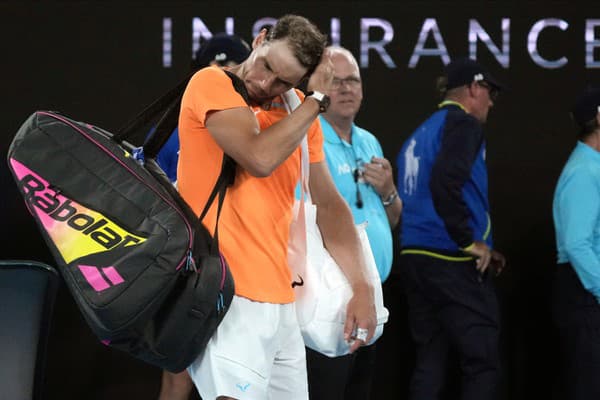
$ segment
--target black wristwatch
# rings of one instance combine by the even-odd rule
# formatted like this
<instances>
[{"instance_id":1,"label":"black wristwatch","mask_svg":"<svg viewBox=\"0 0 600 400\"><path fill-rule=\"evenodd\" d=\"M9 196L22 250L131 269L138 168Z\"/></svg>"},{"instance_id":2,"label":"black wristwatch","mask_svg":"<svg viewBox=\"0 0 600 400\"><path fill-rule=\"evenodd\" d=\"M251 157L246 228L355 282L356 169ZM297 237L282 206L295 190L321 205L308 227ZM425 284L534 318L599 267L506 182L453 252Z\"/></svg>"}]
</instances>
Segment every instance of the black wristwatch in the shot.
<instances>
[{"instance_id":1,"label":"black wristwatch","mask_svg":"<svg viewBox=\"0 0 600 400\"><path fill-rule=\"evenodd\" d=\"M318 101L319 105L319 112L321 113L326 112L330 104L330 98L326 94L316 91L309 91L311 92L307 92L305 99L309 97L311 97Z\"/></svg>"}]
</instances>

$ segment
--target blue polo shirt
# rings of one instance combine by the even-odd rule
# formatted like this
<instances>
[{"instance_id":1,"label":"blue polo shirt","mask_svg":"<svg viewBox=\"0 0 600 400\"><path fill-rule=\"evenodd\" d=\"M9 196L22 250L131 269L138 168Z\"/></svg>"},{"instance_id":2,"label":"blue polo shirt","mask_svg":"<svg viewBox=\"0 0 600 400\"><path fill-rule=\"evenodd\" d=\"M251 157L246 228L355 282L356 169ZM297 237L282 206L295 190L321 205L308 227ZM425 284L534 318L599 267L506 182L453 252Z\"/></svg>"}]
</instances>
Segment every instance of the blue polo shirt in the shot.
<instances>
[{"instance_id":1,"label":"blue polo shirt","mask_svg":"<svg viewBox=\"0 0 600 400\"><path fill-rule=\"evenodd\" d=\"M600 153L582 142L578 142L562 171L556 187L553 202L553 216L555 228L558 255L557 260L559 264L569 262L573 267L586 290L592 293L600 303Z\"/></svg>"},{"instance_id":2,"label":"blue polo shirt","mask_svg":"<svg viewBox=\"0 0 600 400\"><path fill-rule=\"evenodd\" d=\"M328 122L320 115L320 121L324 137L324 150L330 173L339 192L349 205L352 211L356 225L368 221L366 230L382 283L389 276L393 259L393 246L391 230L386 212L379 195L372 186L362 181L355 182L353 173L360 162L369 163L372 157L383 157L382 149L377 139L369 132L353 124L351 133L352 145L340 138ZM363 204L362 208L357 208L357 184L360 191Z\"/></svg>"}]
</instances>

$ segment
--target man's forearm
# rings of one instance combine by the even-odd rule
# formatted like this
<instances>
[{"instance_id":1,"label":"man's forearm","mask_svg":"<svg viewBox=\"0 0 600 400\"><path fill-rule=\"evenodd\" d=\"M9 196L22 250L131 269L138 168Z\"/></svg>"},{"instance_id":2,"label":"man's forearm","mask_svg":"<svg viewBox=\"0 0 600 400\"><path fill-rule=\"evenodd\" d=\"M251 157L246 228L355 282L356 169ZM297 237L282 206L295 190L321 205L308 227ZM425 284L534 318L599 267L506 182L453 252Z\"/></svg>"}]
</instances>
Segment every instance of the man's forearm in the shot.
<instances>
[{"instance_id":1,"label":"man's forearm","mask_svg":"<svg viewBox=\"0 0 600 400\"><path fill-rule=\"evenodd\" d=\"M353 287L367 284L366 268L360 240L353 222L351 211L343 200L340 205L319 206L317 209L317 222L322 235L325 246Z\"/></svg>"}]
</instances>

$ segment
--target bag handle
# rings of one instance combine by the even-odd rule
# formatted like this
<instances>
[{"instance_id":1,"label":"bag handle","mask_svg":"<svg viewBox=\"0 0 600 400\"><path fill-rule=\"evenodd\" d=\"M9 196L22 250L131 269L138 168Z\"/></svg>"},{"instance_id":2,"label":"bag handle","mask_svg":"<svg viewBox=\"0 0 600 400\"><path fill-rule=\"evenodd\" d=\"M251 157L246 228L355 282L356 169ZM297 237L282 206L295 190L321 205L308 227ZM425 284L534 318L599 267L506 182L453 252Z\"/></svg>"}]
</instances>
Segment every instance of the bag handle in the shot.
<instances>
[{"instance_id":1,"label":"bag handle","mask_svg":"<svg viewBox=\"0 0 600 400\"><path fill-rule=\"evenodd\" d=\"M310 195L308 185L309 162L307 133L305 133L301 143L301 172L299 180L300 184L300 200L294 202L293 214L288 245L288 264L291 266L297 266L302 271L306 269L307 255L307 247L306 212L305 207L306 201L310 201ZM288 113L292 113L301 103L298 95L293 88L282 95L283 102L286 108Z\"/></svg>"}]
</instances>

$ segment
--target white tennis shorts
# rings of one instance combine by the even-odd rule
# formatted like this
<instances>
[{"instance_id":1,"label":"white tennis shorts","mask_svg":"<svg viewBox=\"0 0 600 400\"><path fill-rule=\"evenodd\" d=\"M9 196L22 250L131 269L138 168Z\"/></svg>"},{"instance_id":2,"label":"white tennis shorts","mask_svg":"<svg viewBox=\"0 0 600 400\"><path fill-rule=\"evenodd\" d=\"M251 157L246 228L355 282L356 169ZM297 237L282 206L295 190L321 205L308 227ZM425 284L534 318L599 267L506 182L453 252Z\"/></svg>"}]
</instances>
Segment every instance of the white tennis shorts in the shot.
<instances>
[{"instance_id":1,"label":"white tennis shorts","mask_svg":"<svg viewBox=\"0 0 600 400\"><path fill-rule=\"evenodd\" d=\"M242 400L308 400L308 393L305 348L297 321L294 303L278 304L255 302L239 296L234 296L229 310L208 344L203 354L187 368L203 400L211 400L221 396Z\"/></svg>"}]
</instances>

